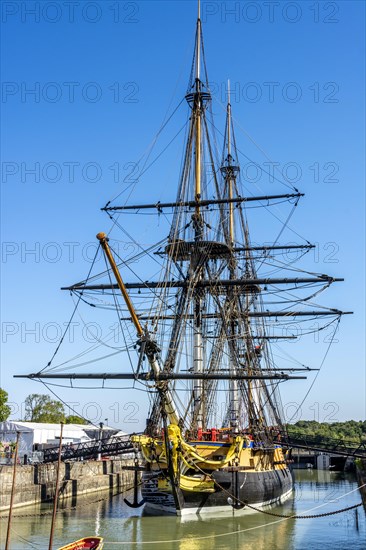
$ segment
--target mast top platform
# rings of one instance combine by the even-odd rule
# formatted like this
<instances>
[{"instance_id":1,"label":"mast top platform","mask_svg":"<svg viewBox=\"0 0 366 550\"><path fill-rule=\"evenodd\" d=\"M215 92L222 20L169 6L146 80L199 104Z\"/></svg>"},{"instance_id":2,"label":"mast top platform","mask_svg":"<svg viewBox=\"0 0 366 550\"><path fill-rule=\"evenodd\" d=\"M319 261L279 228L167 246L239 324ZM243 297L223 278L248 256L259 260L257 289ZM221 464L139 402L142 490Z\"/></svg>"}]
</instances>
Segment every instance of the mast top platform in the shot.
<instances>
[{"instance_id":1,"label":"mast top platform","mask_svg":"<svg viewBox=\"0 0 366 550\"><path fill-rule=\"evenodd\" d=\"M202 91L202 90L198 92L196 91L187 93L185 97L186 100L188 104L192 107L195 103L197 101L197 97L199 97L200 101L203 106L209 102L212 98L211 93L208 91Z\"/></svg>"},{"instance_id":2,"label":"mast top platform","mask_svg":"<svg viewBox=\"0 0 366 550\"><path fill-rule=\"evenodd\" d=\"M187 241L179 240L171 243L166 246L165 251L174 261L186 260L190 260L192 256L199 255L206 257L208 259L221 259L230 257L231 253L231 250L227 244L221 242L211 241Z\"/></svg>"}]
</instances>

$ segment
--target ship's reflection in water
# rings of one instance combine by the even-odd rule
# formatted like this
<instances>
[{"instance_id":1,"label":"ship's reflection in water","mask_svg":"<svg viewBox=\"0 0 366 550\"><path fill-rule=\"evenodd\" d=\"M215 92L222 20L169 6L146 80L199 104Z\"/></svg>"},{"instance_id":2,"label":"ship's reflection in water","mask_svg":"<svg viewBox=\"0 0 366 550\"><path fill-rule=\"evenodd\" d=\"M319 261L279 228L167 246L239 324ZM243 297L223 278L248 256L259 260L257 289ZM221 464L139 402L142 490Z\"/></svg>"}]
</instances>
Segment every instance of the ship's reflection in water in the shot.
<instances>
[{"instance_id":1,"label":"ship's reflection in water","mask_svg":"<svg viewBox=\"0 0 366 550\"><path fill-rule=\"evenodd\" d=\"M238 516L228 513L219 518L208 516L178 518L174 516L147 516L142 509L129 509L123 501L124 494L96 502L102 495L91 495L79 500L76 510L66 510L58 512L54 548L73 540L89 535L97 534L105 539L105 550L114 549L128 550L145 548L191 550L236 550L318 550L322 549L343 550L350 548L360 550L366 548L366 517L363 508L324 518L288 520L259 513L249 513ZM281 507L271 508L272 512L286 514L317 514L351 506L361 501L354 476L318 470L304 471L299 470L295 472L296 480L294 496ZM44 550L48 545L51 515L13 518L12 550L22 550L36 548ZM17 511L16 514L33 513L36 509L28 507ZM2 519L2 548L4 543L6 521Z\"/></svg>"}]
</instances>

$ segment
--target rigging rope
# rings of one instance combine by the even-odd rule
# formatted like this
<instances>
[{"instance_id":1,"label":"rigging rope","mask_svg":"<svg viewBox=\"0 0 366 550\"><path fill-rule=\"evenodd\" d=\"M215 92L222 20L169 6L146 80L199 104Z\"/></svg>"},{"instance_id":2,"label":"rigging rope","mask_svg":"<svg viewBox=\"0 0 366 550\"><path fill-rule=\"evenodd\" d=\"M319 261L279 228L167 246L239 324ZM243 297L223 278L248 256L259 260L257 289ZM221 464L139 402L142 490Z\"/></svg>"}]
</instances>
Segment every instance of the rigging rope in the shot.
<instances>
[{"instance_id":1,"label":"rigging rope","mask_svg":"<svg viewBox=\"0 0 366 550\"><path fill-rule=\"evenodd\" d=\"M49 387L50 384L48 384L41 379L38 380L65 406L70 410L77 416L83 419L87 424L92 425L98 429L100 429L100 426L91 421L78 412L72 407L71 407L70 403L67 403L61 398L51 389Z\"/></svg>"},{"instance_id":2,"label":"rigging rope","mask_svg":"<svg viewBox=\"0 0 366 550\"><path fill-rule=\"evenodd\" d=\"M115 310L117 315L118 321L120 327L121 333L123 337L129 360L132 372L134 372L133 363L129 349L129 347L126 340L125 332L123 329L122 323L120 315L120 308L115 290L112 287L113 300L114 300ZM108 276L111 286L112 286L112 282L110 269L108 269L107 259L105 255L104 254L104 258L107 269ZM127 330L128 332L131 339L131 334L130 334L128 329Z\"/></svg>"},{"instance_id":3,"label":"rigging rope","mask_svg":"<svg viewBox=\"0 0 366 550\"><path fill-rule=\"evenodd\" d=\"M57 354L59 350L70 327L71 323L79 305L83 292L82 290L75 306L72 314L63 334L50 360L45 367L44 367L38 372L42 372L52 364L54 358ZM87 282L89 278L95 262L98 254L99 253L100 245L98 245L95 255L88 273L86 281Z\"/></svg>"},{"instance_id":4,"label":"rigging rope","mask_svg":"<svg viewBox=\"0 0 366 550\"><path fill-rule=\"evenodd\" d=\"M232 120L234 120L238 127L263 154L266 158L274 167L278 171L279 171L276 165L278 163L274 163L267 154L256 142L244 128L243 129L238 120L232 115ZM282 181L277 178L272 174L264 170L261 166L256 163L243 153L236 147L236 150L239 152L251 162L252 162L272 178L276 180L285 186L297 192L299 190L289 181L286 183ZM227 108L221 101L214 97L215 100L225 112Z\"/></svg>"},{"instance_id":5,"label":"rigging rope","mask_svg":"<svg viewBox=\"0 0 366 550\"><path fill-rule=\"evenodd\" d=\"M319 375L324 363L327 356L333 343L335 335L338 329L340 321L340 317L339 317L328 346L320 366L318 371L308 390L300 404L296 410L294 414L288 422L289 423L291 423L292 419L295 417L307 398L315 383Z\"/></svg>"},{"instance_id":6,"label":"rigging rope","mask_svg":"<svg viewBox=\"0 0 366 550\"><path fill-rule=\"evenodd\" d=\"M143 170L150 156L158 137L170 121L185 99L186 98L182 98L172 113L166 121L160 128L153 139L148 149L150 148L150 152L148 154L145 162L142 169ZM106 206L107 206L114 201L121 195L126 191L133 185L136 186L137 179L124 189L113 198L107 202ZM145 155L144 153L136 163L137 167ZM139 174L139 178L151 165L151 163L144 171ZM129 195L130 197L133 188ZM172 144L170 142L168 145ZM129 197L125 200L127 201ZM154 160L152 164L155 162Z\"/></svg>"}]
</instances>

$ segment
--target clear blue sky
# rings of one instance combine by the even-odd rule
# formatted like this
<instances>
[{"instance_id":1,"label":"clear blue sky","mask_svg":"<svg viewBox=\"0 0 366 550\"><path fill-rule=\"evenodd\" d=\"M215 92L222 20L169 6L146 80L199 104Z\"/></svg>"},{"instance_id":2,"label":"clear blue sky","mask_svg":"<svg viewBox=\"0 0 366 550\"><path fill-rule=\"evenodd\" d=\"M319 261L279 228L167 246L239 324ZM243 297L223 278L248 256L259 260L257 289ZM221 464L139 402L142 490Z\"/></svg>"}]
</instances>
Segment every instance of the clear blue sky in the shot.
<instances>
[{"instance_id":1,"label":"clear blue sky","mask_svg":"<svg viewBox=\"0 0 366 550\"><path fill-rule=\"evenodd\" d=\"M124 189L132 165L149 146L170 105L170 110L184 97L190 71L197 3L192 1L106 2L2 2L2 105L2 354L1 386L8 391L10 401L19 407L29 393L45 391L38 383L12 379L13 374L33 372L46 365L54 350L59 332L69 318L73 307L72 299L58 288L86 277L97 231L109 229L109 222L99 208ZM365 115L364 102L365 2L320 2L223 2L201 2L206 56L218 126L222 125L226 80L232 79L234 116L240 124L236 131L239 148L261 165L268 160L263 152L293 179L298 174L297 188L306 193L291 224L311 242L319 243L319 250L307 267L315 271L345 278L345 282L333 287L320 303L356 313L343 319L337 340L301 412L304 419L365 419L365 294ZM106 393L55 389L66 402L78 402L77 410L132 431L143 427L145 416L142 394L110 390ZM159 164L137 185L132 196L135 201L174 198L180 159L178 154ZM313 378L284 387L283 402L300 402L310 384ZM327 343L318 343L311 367L319 367ZM151 235L140 235L132 217L128 229L151 243ZM168 135L173 136L183 123L184 111ZM81 321L75 328L75 340L83 340ZM135 424L125 421L130 413L139 421ZM242 169L253 178L250 165ZM92 318L102 326L104 318ZM13 417L22 415L17 408Z\"/></svg>"}]
</instances>

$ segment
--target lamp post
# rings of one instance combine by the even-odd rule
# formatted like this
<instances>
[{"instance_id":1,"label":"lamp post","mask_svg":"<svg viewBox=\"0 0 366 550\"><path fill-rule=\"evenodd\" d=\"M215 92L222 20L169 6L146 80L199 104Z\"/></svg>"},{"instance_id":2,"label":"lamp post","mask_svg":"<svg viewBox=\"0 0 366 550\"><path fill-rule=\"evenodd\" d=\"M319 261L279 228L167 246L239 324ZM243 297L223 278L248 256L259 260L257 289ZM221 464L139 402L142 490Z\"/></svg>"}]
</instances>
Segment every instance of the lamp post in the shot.
<instances>
[{"instance_id":1,"label":"lamp post","mask_svg":"<svg viewBox=\"0 0 366 550\"><path fill-rule=\"evenodd\" d=\"M53 508L53 512L51 525L51 529L49 541L49 546L48 550L52 550L55 524L58 501L59 491L59 482L61 465L62 451L62 447L63 429L65 423L61 422L60 437L58 457L56 482L54 499Z\"/></svg>"},{"instance_id":2,"label":"lamp post","mask_svg":"<svg viewBox=\"0 0 366 550\"><path fill-rule=\"evenodd\" d=\"M105 423L101 422L99 424L100 427L98 437L98 451L97 460L100 461L101 459L102 440L102 437L104 424Z\"/></svg>"},{"instance_id":3,"label":"lamp post","mask_svg":"<svg viewBox=\"0 0 366 550\"><path fill-rule=\"evenodd\" d=\"M8 550L10 541L10 534L11 526L12 512L14 497L15 490L16 472L18 453L18 452L20 433L21 432L17 431L16 446L15 445L14 460L13 471L12 486L9 513L7 531L6 539L5 550Z\"/></svg>"}]
</instances>

